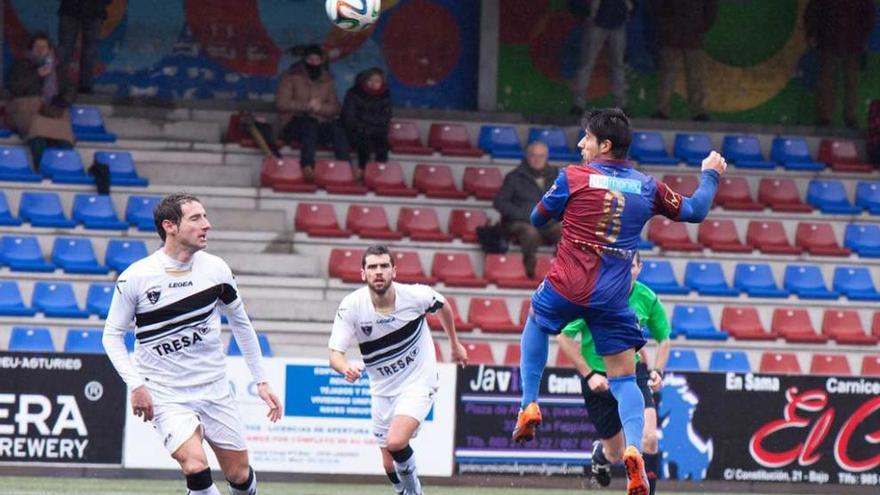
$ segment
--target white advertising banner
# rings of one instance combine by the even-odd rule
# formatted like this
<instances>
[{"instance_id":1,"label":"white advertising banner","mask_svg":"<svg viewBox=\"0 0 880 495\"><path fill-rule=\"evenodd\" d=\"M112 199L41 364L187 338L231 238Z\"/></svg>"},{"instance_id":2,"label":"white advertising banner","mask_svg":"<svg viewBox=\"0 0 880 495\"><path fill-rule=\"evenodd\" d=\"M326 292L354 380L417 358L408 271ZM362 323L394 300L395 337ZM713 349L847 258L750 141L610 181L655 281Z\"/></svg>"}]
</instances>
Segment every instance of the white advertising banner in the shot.
<instances>
[{"instance_id":1,"label":"white advertising banner","mask_svg":"<svg viewBox=\"0 0 880 495\"><path fill-rule=\"evenodd\" d=\"M284 405L284 414L281 420L273 424L266 418L267 408L258 396L243 358L231 357L227 359L230 384L234 390L244 426L244 433L251 461L256 471L347 474L383 474L380 453L371 430L369 385L366 378L351 385L326 365L326 361L309 359L266 358L264 362L271 383ZM453 364L439 363L440 387L434 407L423 424L417 438L412 441L420 474L428 476L451 476L453 472L453 444L455 409L456 368ZM151 424L143 422L132 414L128 406L125 431L123 465L128 468L179 468L162 445ZM219 468L210 449L206 447L213 468Z\"/></svg>"}]
</instances>

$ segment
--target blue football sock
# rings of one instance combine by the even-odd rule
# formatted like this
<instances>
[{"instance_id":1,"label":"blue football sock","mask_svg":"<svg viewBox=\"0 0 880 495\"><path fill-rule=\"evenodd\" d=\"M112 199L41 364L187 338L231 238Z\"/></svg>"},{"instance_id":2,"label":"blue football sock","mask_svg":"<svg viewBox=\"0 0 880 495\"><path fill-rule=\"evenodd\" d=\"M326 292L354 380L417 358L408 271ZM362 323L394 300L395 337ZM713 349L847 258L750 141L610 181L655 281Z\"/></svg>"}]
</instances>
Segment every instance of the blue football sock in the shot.
<instances>
[{"instance_id":1,"label":"blue football sock","mask_svg":"<svg viewBox=\"0 0 880 495\"><path fill-rule=\"evenodd\" d=\"M625 444L635 446L641 453L641 444L644 426L644 398L638 386L634 374L625 376L613 377L608 378L611 392L618 402L618 413L623 427L625 438Z\"/></svg>"},{"instance_id":2,"label":"blue football sock","mask_svg":"<svg viewBox=\"0 0 880 495\"><path fill-rule=\"evenodd\" d=\"M521 407L525 408L530 402L537 402L541 378L548 359L549 346L548 335L542 331L532 317L529 317L521 337L521 357L520 368L523 394Z\"/></svg>"}]
</instances>

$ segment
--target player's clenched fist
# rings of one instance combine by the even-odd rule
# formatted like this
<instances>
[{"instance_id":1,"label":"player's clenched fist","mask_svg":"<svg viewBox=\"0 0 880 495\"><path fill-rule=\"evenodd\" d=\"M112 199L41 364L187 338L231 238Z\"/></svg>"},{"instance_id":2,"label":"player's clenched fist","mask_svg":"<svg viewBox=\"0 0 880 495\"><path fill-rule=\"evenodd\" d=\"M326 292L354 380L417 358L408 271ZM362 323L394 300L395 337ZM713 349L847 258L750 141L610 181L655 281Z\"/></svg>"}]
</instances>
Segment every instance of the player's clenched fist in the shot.
<instances>
[{"instance_id":1,"label":"player's clenched fist","mask_svg":"<svg viewBox=\"0 0 880 495\"><path fill-rule=\"evenodd\" d=\"M346 381L352 383L356 381L360 378L363 371L363 368L357 365L349 364L343 373Z\"/></svg>"},{"instance_id":2,"label":"player's clenched fist","mask_svg":"<svg viewBox=\"0 0 880 495\"><path fill-rule=\"evenodd\" d=\"M712 170L716 171L719 175L724 173L727 167L727 163L723 156L715 151L712 151L702 162L702 166L701 170Z\"/></svg>"}]
</instances>

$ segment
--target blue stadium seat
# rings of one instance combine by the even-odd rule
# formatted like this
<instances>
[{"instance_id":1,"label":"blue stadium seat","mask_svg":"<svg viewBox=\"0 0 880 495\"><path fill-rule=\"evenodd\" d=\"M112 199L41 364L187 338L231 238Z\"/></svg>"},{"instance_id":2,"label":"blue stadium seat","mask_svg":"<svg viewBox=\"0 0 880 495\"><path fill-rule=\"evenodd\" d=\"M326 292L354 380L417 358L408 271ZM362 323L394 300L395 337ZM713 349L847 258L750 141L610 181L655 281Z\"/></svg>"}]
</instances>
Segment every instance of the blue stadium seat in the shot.
<instances>
[{"instance_id":1,"label":"blue stadium seat","mask_svg":"<svg viewBox=\"0 0 880 495\"><path fill-rule=\"evenodd\" d=\"M73 131L79 141L107 142L116 142L116 135L106 131L100 111L97 107L72 105L70 110L71 120Z\"/></svg>"},{"instance_id":2,"label":"blue stadium seat","mask_svg":"<svg viewBox=\"0 0 880 495\"><path fill-rule=\"evenodd\" d=\"M640 236L638 247L639 250L650 250L654 249L655 245L654 243L641 237Z\"/></svg>"},{"instance_id":3,"label":"blue stadium seat","mask_svg":"<svg viewBox=\"0 0 880 495\"><path fill-rule=\"evenodd\" d=\"M52 260L56 265L68 273L89 274L105 274L109 272L108 267L98 263L91 240L86 238L57 237L53 243Z\"/></svg>"},{"instance_id":4,"label":"blue stadium seat","mask_svg":"<svg viewBox=\"0 0 880 495\"><path fill-rule=\"evenodd\" d=\"M629 151L630 157L642 164L663 165L676 165L680 162L677 158L669 156L662 135L656 132L634 132L632 136L632 142Z\"/></svg>"},{"instance_id":5,"label":"blue stadium seat","mask_svg":"<svg viewBox=\"0 0 880 495\"><path fill-rule=\"evenodd\" d=\"M273 356L272 350L268 338L265 334L258 334L258 339L263 357L269 357ZM229 343L228 352L228 356L242 356L241 351L235 339L234 335L231 335Z\"/></svg>"},{"instance_id":6,"label":"blue stadium seat","mask_svg":"<svg viewBox=\"0 0 880 495\"><path fill-rule=\"evenodd\" d=\"M713 350L710 356L709 371L714 372L729 372L746 373L751 372L751 367L747 355L744 351L732 350Z\"/></svg>"},{"instance_id":7,"label":"blue stadium seat","mask_svg":"<svg viewBox=\"0 0 880 495\"><path fill-rule=\"evenodd\" d=\"M838 180L825 180L813 179L809 182L806 199L808 203L819 209L824 213L833 214L860 214L863 207L851 205L842 182Z\"/></svg>"},{"instance_id":8,"label":"blue stadium seat","mask_svg":"<svg viewBox=\"0 0 880 495\"><path fill-rule=\"evenodd\" d=\"M89 313L79 308L72 285L67 282L61 282L55 281L51 282L41 281L37 281L34 286L32 300L32 306L38 311L49 317L82 318L87 318Z\"/></svg>"},{"instance_id":9,"label":"blue stadium seat","mask_svg":"<svg viewBox=\"0 0 880 495\"><path fill-rule=\"evenodd\" d=\"M136 240L114 239L107 242L105 262L108 267L119 272L123 271L134 262L148 255L146 244L141 240Z\"/></svg>"},{"instance_id":10,"label":"blue stadium seat","mask_svg":"<svg viewBox=\"0 0 880 495\"><path fill-rule=\"evenodd\" d=\"M29 223L35 227L72 228L76 226L76 222L67 218L64 211L59 195L54 192L35 192L27 191L22 193L20 200L19 211L19 215L22 220Z\"/></svg>"},{"instance_id":11,"label":"blue stadium seat","mask_svg":"<svg viewBox=\"0 0 880 495\"><path fill-rule=\"evenodd\" d=\"M696 353L693 349L679 349L673 348L670 351L667 363L666 370L671 371L701 371Z\"/></svg>"},{"instance_id":12,"label":"blue stadium seat","mask_svg":"<svg viewBox=\"0 0 880 495\"><path fill-rule=\"evenodd\" d=\"M124 151L99 151L94 154L96 162L107 164L110 171L111 185L146 187L150 183L147 179L140 177L137 173L134 160L130 152Z\"/></svg>"},{"instance_id":13,"label":"blue stadium seat","mask_svg":"<svg viewBox=\"0 0 880 495\"><path fill-rule=\"evenodd\" d=\"M7 138L12 136L12 131L9 129L5 127L0 127L0 138Z\"/></svg>"},{"instance_id":14,"label":"blue stadium seat","mask_svg":"<svg viewBox=\"0 0 880 495\"><path fill-rule=\"evenodd\" d=\"M797 295L798 297L808 299L836 299L840 296L837 292L828 290L820 269L818 265L788 265L786 268L783 282L784 288Z\"/></svg>"},{"instance_id":15,"label":"blue stadium seat","mask_svg":"<svg viewBox=\"0 0 880 495\"><path fill-rule=\"evenodd\" d=\"M86 310L90 313L98 316L103 319L107 317L114 290L115 284L111 283L92 283L89 287L86 299Z\"/></svg>"},{"instance_id":16,"label":"blue stadium seat","mask_svg":"<svg viewBox=\"0 0 880 495\"><path fill-rule=\"evenodd\" d=\"M669 261L661 260L645 260L642 265L642 269L637 280L646 285L659 294L677 294L681 295L688 294L690 290L678 284L676 280L673 268Z\"/></svg>"},{"instance_id":17,"label":"blue stadium seat","mask_svg":"<svg viewBox=\"0 0 880 495\"><path fill-rule=\"evenodd\" d=\"M873 215L880 215L880 181L861 181L857 183L856 190L856 197L855 202L856 206L866 209Z\"/></svg>"},{"instance_id":18,"label":"blue stadium seat","mask_svg":"<svg viewBox=\"0 0 880 495\"><path fill-rule=\"evenodd\" d=\"M676 334L680 335L684 335L689 339L714 340L726 340L728 337L726 333L719 331L713 322L708 307L704 305L676 305L673 310L673 314L671 320L671 325Z\"/></svg>"},{"instance_id":19,"label":"blue stadium seat","mask_svg":"<svg viewBox=\"0 0 880 495\"><path fill-rule=\"evenodd\" d=\"M9 351L22 352L55 352L55 347L51 337L51 334L48 328L36 327L13 327L11 332L8 349Z\"/></svg>"},{"instance_id":20,"label":"blue stadium seat","mask_svg":"<svg viewBox=\"0 0 880 495\"><path fill-rule=\"evenodd\" d=\"M0 149L0 181L33 182L40 182L43 178L31 168L30 161L24 148L2 146Z\"/></svg>"},{"instance_id":21,"label":"blue stadium seat","mask_svg":"<svg viewBox=\"0 0 880 495\"><path fill-rule=\"evenodd\" d=\"M686 162L689 165L696 166L701 165L703 159L707 157L713 148L711 140L708 134L700 133L680 133L675 135L674 148L674 155L682 161Z\"/></svg>"},{"instance_id":22,"label":"blue stadium seat","mask_svg":"<svg viewBox=\"0 0 880 495\"><path fill-rule=\"evenodd\" d=\"M85 172L81 158L78 152L74 149L47 148L43 154L40 163L40 173L49 178L55 183L76 184L94 184L94 179Z\"/></svg>"},{"instance_id":23,"label":"blue stadium seat","mask_svg":"<svg viewBox=\"0 0 880 495\"><path fill-rule=\"evenodd\" d=\"M119 220L113 204L112 199L109 195L89 194L76 194L74 198L72 216L75 221L83 223L86 229L115 230L128 230L128 224Z\"/></svg>"},{"instance_id":24,"label":"blue stadium seat","mask_svg":"<svg viewBox=\"0 0 880 495\"><path fill-rule=\"evenodd\" d=\"M544 143L548 148L550 161L562 161L572 163L579 163L583 159L577 149L573 150L568 146L564 130L560 128L545 128L533 127L529 130L528 139L529 143L540 141Z\"/></svg>"},{"instance_id":25,"label":"blue stadium seat","mask_svg":"<svg viewBox=\"0 0 880 495\"><path fill-rule=\"evenodd\" d=\"M36 236L14 236L8 235L2 237L2 252L0 252L0 258L5 265L9 267L12 271L27 271L50 272L55 271L55 264L45 260L38 242Z\"/></svg>"},{"instance_id":26,"label":"blue stadium seat","mask_svg":"<svg viewBox=\"0 0 880 495\"><path fill-rule=\"evenodd\" d=\"M855 252L861 257L880 257L880 225L872 224L850 224L846 226L844 237L844 246Z\"/></svg>"},{"instance_id":27,"label":"blue stadium seat","mask_svg":"<svg viewBox=\"0 0 880 495\"><path fill-rule=\"evenodd\" d=\"M523 159L523 153L522 146L515 127L511 126L493 126L485 125L481 127L478 143L480 148L491 154L493 158Z\"/></svg>"},{"instance_id":28,"label":"blue stadium seat","mask_svg":"<svg viewBox=\"0 0 880 495\"><path fill-rule=\"evenodd\" d=\"M734 286L741 291L745 292L751 297L780 298L788 297L789 291L778 288L769 264L763 263L758 264L748 263L738 263L735 268L734 281Z\"/></svg>"},{"instance_id":29,"label":"blue stadium seat","mask_svg":"<svg viewBox=\"0 0 880 495\"><path fill-rule=\"evenodd\" d=\"M798 137L777 137L772 141L771 158L772 160L783 165L786 170L805 171L813 171L818 172L825 169L826 164L814 160L809 151L808 145L805 139Z\"/></svg>"},{"instance_id":30,"label":"blue stadium seat","mask_svg":"<svg viewBox=\"0 0 880 495\"><path fill-rule=\"evenodd\" d=\"M104 350L102 342L103 331L99 329L68 329L64 344L64 352L87 354L104 354Z\"/></svg>"},{"instance_id":31,"label":"blue stadium seat","mask_svg":"<svg viewBox=\"0 0 880 495\"><path fill-rule=\"evenodd\" d=\"M36 312L24 304L17 281L0 280L0 315L5 316L33 316Z\"/></svg>"},{"instance_id":32,"label":"blue stadium seat","mask_svg":"<svg viewBox=\"0 0 880 495\"><path fill-rule=\"evenodd\" d=\"M833 289L838 292L846 296L849 300L868 301L880 301L880 295L875 286L869 269L865 267L839 266L835 268L833 278Z\"/></svg>"},{"instance_id":33,"label":"blue stadium seat","mask_svg":"<svg viewBox=\"0 0 880 495\"><path fill-rule=\"evenodd\" d=\"M153 215L153 211L162 198L158 196L138 196L134 195L129 197L126 206L125 218L128 223L135 226L142 231L151 231L155 230L155 225Z\"/></svg>"},{"instance_id":34,"label":"blue stadium seat","mask_svg":"<svg viewBox=\"0 0 880 495\"><path fill-rule=\"evenodd\" d=\"M727 161L734 163L738 168L761 169L772 169L776 168L776 162L765 160L761 150L760 143L757 137L750 135L730 135L724 137L723 146L723 154Z\"/></svg>"},{"instance_id":35,"label":"blue stadium seat","mask_svg":"<svg viewBox=\"0 0 880 495\"><path fill-rule=\"evenodd\" d=\"M739 290L730 287L726 280L720 262L711 262L689 261L686 266L684 284L687 287L698 292L702 295L723 296L735 296L739 295Z\"/></svg>"},{"instance_id":36,"label":"blue stadium seat","mask_svg":"<svg viewBox=\"0 0 880 495\"><path fill-rule=\"evenodd\" d=\"M134 332L131 330L125 332L124 336L124 340L126 348L129 352L133 352L135 347L135 340L136 340Z\"/></svg>"},{"instance_id":37,"label":"blue stadium seat","mask_svg":"<svg viewBox=\"0 0 880 495\"><path fill-rule=\"evenodd\" d=\"M22 223L21 219L13 215L9 206L5 193L2 191L0 191L0 225L7 226L18 226Z\"/></svg>"}]
</instances>

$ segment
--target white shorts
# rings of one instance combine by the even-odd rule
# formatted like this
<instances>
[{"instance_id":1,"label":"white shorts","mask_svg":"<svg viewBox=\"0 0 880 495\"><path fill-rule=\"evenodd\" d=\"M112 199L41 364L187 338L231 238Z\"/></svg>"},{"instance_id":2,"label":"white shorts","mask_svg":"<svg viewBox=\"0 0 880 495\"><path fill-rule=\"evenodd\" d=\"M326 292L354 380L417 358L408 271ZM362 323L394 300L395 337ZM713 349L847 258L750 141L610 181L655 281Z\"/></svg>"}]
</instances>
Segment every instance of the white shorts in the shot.
<instances>
[{"instance_id":1,"label":"white shorts","mask_svg":"<svg viewBox=\"0 0 880 495\"><path fill-rule=\"evenodd\" d=\"M373 433L379 446L383 448L387 446L387 434L394 416L408 416L416 419L421 424L427 416L433 406L438 387L414 385L403 390L398 396L373 396L371 402L371 412L373 427ZM412 437L416 438L419 428L417 428Z\"/></svg>"},{"instance_id":2,"label":"white shorts","mask_svg":"<svg viewBox=\"0 0 880 495\"><path fill-rule=\"evenodd\" d=\"M224 379L210 384L191 387L170 388L158 386L152 383L147 384L153 400L154 408L154 416L152 423L168 452L172 454L199 429L204 437L211 444L223 449L240 451L246 449L240 416L228 381Z\"/></svg>"}]
</instances>

